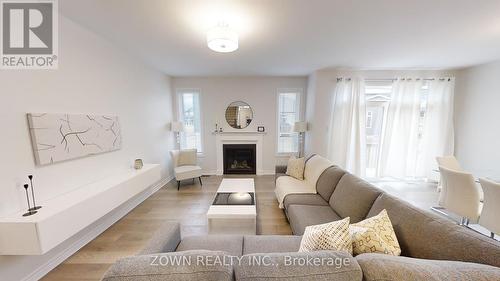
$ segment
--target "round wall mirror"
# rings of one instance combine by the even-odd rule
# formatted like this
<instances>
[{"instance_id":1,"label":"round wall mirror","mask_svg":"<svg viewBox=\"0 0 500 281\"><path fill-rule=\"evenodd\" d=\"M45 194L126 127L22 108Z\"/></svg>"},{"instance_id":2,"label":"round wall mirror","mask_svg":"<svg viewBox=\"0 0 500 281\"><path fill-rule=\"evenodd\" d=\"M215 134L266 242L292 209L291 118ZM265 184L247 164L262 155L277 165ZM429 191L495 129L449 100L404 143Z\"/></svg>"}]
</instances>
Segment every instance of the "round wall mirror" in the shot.
<instances>
[{"instance_id":1,"label":"round wall mirror","mask_svg":"<svg viewBox=\"0 0 500 281\"><path fill-rule=\"evenodd\" d=\"M238 129L242 129L247 127L251 122L253 118L253 112L251 107L246 103L241 101L237 101L231 103L227 108L225 113L225 117L228 124L232 127Z\"/></svg>"}]
</instances>

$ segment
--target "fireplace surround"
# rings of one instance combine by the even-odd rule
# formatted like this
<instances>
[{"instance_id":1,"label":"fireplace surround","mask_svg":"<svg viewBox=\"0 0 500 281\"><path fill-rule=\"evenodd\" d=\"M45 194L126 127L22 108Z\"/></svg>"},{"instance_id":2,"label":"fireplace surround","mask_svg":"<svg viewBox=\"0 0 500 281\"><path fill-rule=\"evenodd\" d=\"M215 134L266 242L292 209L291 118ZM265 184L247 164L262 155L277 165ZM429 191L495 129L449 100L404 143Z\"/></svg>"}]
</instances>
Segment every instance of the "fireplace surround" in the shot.
<instances>
[{"instance_id":1,"label":"fireplace surround","mask_svg":"<svg viewBox=\"0 0 500 281\"><path fill-rule=\"evenodd\" d=\"M224 174L256 174L256 144L223 144L223 169Z\"/></svg>"},{"instance_id":2,"label":"fireplace surround","mask_svg":"<svg viewBox=\"0 0 500 281\"><path fill-rule=\"evenodd\" d=\"M217 169L215 172L216 175L224 175L224 167L223 150L223 146L227 144L256 144L256 175L262 175L266 174L263 165L263 153L265 149L264 144L264 138L267 133L265 132L239 131L226 131L224 132L212 133L215 137L215 149L216 155ZM274 173L274 169L267 171L267 173L272 174Z\"/></svg>"}]
</instances>

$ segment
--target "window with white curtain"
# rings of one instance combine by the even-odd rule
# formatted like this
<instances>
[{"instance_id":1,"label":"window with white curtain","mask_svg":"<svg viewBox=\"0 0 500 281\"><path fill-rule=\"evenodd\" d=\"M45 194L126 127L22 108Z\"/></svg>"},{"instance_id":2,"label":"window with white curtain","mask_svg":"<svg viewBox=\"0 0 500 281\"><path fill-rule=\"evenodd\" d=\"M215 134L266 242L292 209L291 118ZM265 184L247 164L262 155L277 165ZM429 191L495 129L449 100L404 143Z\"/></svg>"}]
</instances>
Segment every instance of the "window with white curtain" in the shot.
<instances>
[{"instance_id":1,"label":"window with white curtain","mask_svg":"<svg viewBox=\"0 0 500 281\"><path fill-rule=\"evenodd\" d=\"M453 120L453 100L455 79L450 77L425 79L419 78L378 79L373 80L360 78L346 79L339 78L332 96L332 111L329 130L328 157L335 163L339 163L354 174L369 178L380 177L423 179L431 179L437 175L432 171L436 169L435 157L453 154L454 141Z\"/></svg>"},{"instance_id":2,"label":"window with white curtain","mask_svg":"<svg viewBox=\"0 0 500 281\"><path fill-rule=\"evenodd\" d=\"M366 177L373 178L371 177L376 177L377 173L383 130L386 120L387 109L391 98L392 82L388 81L367 81L365 84L366 112Z\"/></svg>"},{"instance_id":3,"label":"window with white curtain","mask_svg":"<svg viewBox=\"0 0 500 281\"><path fill-rule=\"evenodd\" d=\"M405 179L432 179L437 175L432 171L436 168L435 157L453 154L453 112L454 78L420 79L396 79L391 86L391 93L388 100L384 116L381 135L376 145L378 148L373 150L373 155L369 154L367 158L368 163L367 176L375 176ZM367 138L371 136L367 127ZM371 106L369 101L366 106ZM366 145L370 145L369 140Z\"/></svg>"},{"instance_id":4,"label":"window with white curtain","mask_svg":"<svg viewBox=\"0 0 500 281\"><path fill-rule=\"evenodd\" d=\"M370 178L376 177L379 172L379 165L381 149L381 145L384 140L384 131L387 120L387 111L392 97L393 83L390 81L372 81L368 80L365 87L366 105L366 143L367 147L366 154L366 176ZM427 99L429 88L429 81L422 81L422 85L419 92L419 115L417 132L418 138L416 141L417 149L417 157L420 157L422 153L422 136L427 108Z\"/></svg>"},{"instance_id":5,"label":"window with white curtain","mask_svg":"<svg viewBox=\"0 0 500 281\"><path fill-rule=\"evenodd\" d=\"M200 96L200 91L195 89L183 89L181 90L177 90L178 112L178 120L184 123L184 131L180 135L180 145L181 149L189 149L196 148L199 154L203 152L202 139L202 126L201 119Z\"/></svg>"},{"instance_id":6,"label":"window with white curtain","mask_svg":"<svg viewBox=\"0 0 500 281\"><path fill-rule=\"evenodd\" d=\"M294 123L300 120L300 111L301 89L279 89L278 94L278 128L277 153L295 153L299 151L299 135L293 131Z\"/></svg>"}]
</instances>

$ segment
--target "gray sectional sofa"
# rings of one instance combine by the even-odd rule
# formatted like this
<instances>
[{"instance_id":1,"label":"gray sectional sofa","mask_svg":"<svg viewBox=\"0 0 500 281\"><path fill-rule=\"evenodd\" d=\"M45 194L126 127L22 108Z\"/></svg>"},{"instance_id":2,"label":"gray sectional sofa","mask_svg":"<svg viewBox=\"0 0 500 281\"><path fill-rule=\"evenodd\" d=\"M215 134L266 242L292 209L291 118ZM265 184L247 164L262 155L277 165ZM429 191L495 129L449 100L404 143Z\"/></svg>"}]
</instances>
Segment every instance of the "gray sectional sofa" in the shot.
<instances>
[{"instance_id":1,"label":"gray sectional sofa","mask_svg":"<svg viewBox=\"0 0 500 281\"><path fill-rule=\"evenodd\" d=\"M317 194L291 194L285 197L284 201L285 211L295 235L302 235L306 226L324 223L348 217L354 223L376 215L385 208L388 212L402 250L402 255L407 257L427 259L460 261L484 264L500 267L500 242L487 237L429 211L420 209L406 202L388 194L376 187L336 166L332 166L323 172L317 183Z\"/></svg>"},{"instance_id":2,"label":"gray sectional sofa","mask_svg":"<svg viewBox=\"0 0 500 281\"><path fill-rule=\"evenodd\" d=\"M289 194L284 199L285 211L295 235L284 236L276 235L246 235L181 237L179 223L168 223L157 232L147 247L136 256L118 260L103 277L104 281L133 280L316 280L351 280L355 281L398 280L500 280L500 243L425 210L421 210L388 194L338 167L333 166L324 171L317 182L317 194ZM349 216L353 223L378 214L383 209L387 210L402 250L402 256L397 257L380 254L363 254L353 257L344 252L326 251L298 253L302 234L306 226L328 222ZM193 260L202 261L211 260L232 261L213 264L197 262L193 264ZM173 264L170 260L181 257L191 263ZM310 259L319 263L301 263Z\"/></svg>"}]
</instances>

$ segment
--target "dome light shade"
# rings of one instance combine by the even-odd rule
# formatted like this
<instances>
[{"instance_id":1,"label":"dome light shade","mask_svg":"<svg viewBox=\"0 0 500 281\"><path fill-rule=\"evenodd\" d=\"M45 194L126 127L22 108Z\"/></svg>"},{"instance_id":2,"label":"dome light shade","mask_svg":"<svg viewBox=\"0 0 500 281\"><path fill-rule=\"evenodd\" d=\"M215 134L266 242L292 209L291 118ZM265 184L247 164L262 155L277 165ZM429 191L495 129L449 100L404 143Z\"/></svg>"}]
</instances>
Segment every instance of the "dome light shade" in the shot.
<instances>
[{"instance_id":1,"label":"dome light shade","mask_svg":"<svg viewBox=\"0 0 500 281\"><path fill-rule=\"evenodd\" d=\"M237 33L232 30L226 25L220 25L210 29L207 33L207 44L210 49L216 52L227 53L232 52L238 49L238 37Z\"/></svg>"}]
</instances>

